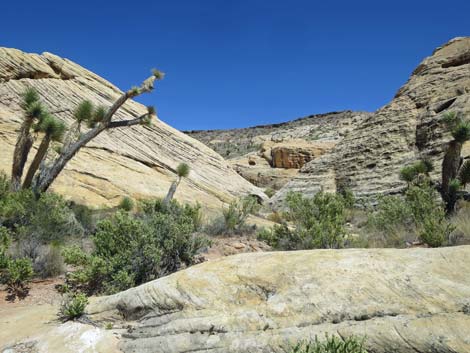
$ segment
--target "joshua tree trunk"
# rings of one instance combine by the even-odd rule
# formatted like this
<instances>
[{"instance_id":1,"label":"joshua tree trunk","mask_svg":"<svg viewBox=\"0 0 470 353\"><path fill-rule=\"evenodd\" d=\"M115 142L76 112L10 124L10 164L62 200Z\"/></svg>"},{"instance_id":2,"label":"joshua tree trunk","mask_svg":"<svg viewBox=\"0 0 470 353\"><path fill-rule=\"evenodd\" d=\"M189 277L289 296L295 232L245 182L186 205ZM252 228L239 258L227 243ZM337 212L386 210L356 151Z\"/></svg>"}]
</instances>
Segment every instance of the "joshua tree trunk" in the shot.
<instances>
[{"instance_id":1,"label":"joshua tree trunk","mask_svg":"<svg viewBox=\"0 0 470 353\"><path fill-rule=\"evenodd\" d=\"M446 204L447 212L452 212L454 208L455 204L455 196L450 191L450 182L457 178L459 169L461 164L461 156L462 144L454 140L450 142L444 157L442 165L442 186L441 193L442 197Z\"/></svg>"},{"instance_id":2,"label":"joshua tree trunk","mask_svg":"<svg viewBox=\"0 0 470 353\"><path fill-rule=\"evenodd\" d=\"M32 184L33 178L40 165L42 161L45 157L47 153L51 140L51 136L48 134L46 134L43 139L29 168L23 183L23 189L30 188Z\"/></svg>"},{"instance_id":3,"label":"joshua tree trunk","mask_svg":"<svg viewBox=\"0 0 470 353\"><path fill-rule=\"evenodd\" d=\"M173 198L177 188L181 180L181 177L178 176L177 180L176 180L172 183L164 200L164 204L166 205L170 205L169 204Z\"/></svg>"},{"instance_id":4,"label":"joshua tree trunk","mask_svg":"<svg viewBox=\"0 0 470 353\"><path fill-rule=\"evenodd\" d=\"M11 191L18 191L21 186L21 180L23 172L28 156L28 155L33 143L33 140L30 134L30 129L33 122L33 119L29 117L25 117L18 136L14 151L13 158L12 170L11 179Z\"/></svg>"}]
</instances>

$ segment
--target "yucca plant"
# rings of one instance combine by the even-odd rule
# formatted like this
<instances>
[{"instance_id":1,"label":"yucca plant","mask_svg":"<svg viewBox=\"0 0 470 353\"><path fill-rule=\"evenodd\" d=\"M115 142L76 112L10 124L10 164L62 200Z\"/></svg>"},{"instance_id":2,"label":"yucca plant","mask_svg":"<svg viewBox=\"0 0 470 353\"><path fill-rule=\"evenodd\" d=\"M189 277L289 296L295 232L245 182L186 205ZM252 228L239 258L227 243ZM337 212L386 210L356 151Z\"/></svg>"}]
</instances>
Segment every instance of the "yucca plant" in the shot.
<instances>
[{"instance_id":1,"label":"yucca plant","mask_svg":"<svg viewBox=\"0 0 470 353\"><path fill-rule=\"evenodd\" d=\"M172 183L164 200L164 205L169 205L170 202L173 198L177 188L180 183L182 179L188 176L190 172L190 168L188 164L184 163L180 163L177 167L176 169L177 179Z\"/></svg>"},{"instance_id":2,"label":"yucca plant","mask_svg":"<svg viewBox=\"0 0 470 353\"><path fill-rule=\"evenodd\" d=\"M448 144L444 156L442 164L442 170L441 193L442 197L446 204L446 211L448 214L453 212L458 198L459 189L467 184L470 179L470 168L466 160L463 164L461 155L463 144L470 140L470 122L462 117L462 115L454 112L447 112L444 116L442 120L449 130L453 138ZM456 189L457 185L460 188Z\"/></svg>"},{"instance_id":3,"label":"yucca plant","mask_svg":"<svg viewBox=\"0 0 470 353\"><path fill-rule=\"evenodd\" d=\"M338 337L334 336L329 336L327 334L324 341L320 341L316 335L314 340L309 342L301 342L294 346L290 352L291 353L368 353L364 347L365 339L352 336L345 338L344 340Z\"/></svg>"},{"instance_id":4,"label":"yucca plant","mask_svg":"<svg viewBox=\"0 0 470 353\"><path fill-rule=\"evenodd\" d=\"M28 88L22 95L22 101L20 105L24 111L24 115L23 120L17 139L14 151L11 178L11 190L16 191L20 189L21 185L21 179L28 155L33 143L33 139L31 135L31 128L34 122L41 117L44 112L44 108L39 101L39 95L36 90L32 88Z\"/></svg>"},{"instance_id":5,"label":"yucca plant","mask_svg":"<svg viewBox=\"0 0 470 353\"><path fill-rule=\"evenodd\" d=\"M38 169L41 163L45 158L49 148L51 142L60 142L64 135L66 128L65 124L50 114L46 112L42 115L41 120L37 125L36 130L45 134L33 159L26 175L25 179L23 183L23 188L29 188L31 187L34 176Z\"/></svg>"}]
</instances>

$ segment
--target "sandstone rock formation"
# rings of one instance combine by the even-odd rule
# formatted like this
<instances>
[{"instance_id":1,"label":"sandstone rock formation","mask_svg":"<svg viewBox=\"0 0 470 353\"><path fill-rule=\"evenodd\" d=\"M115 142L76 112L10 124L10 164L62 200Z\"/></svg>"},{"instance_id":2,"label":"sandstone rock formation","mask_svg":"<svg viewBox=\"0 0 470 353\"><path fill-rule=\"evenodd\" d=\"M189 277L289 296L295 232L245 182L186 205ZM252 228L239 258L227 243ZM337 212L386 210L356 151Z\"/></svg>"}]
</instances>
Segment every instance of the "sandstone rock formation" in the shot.
<instances>
[{"instance_id":1,"label":"sandstone rock formation","mask_svg":"<svg viewBox=\"0 0 470 353\"><path fill-rule=\"evenodd\" d=\"M470 349L470 278L464 269L470 266L470 246L433 249L416 248L407 250L389 249L314 250L308 251L242 254L207 262L115 295L93 299L88 308L89 316L100 327L111 322L114 328L112 332L120 336L118 346L123 352L156 353L208 352L221 353L286 353L290 344L319 335L330 334L367 336L367 348L373 353L417 353L428 352L451 353L468 353ZM29 333L26 340L42 348L63 341L62 353L67 352L79 342L82 331L95 338L95 347L109 341L103 330L77 323L62 325L37 334ZM16 333L16 343L22 342ZM57 332L64 332L61 339Z\"/></svg>"},{"instance_id":2,"label":"sandstone rock formation","mask_svg":"<svg viewBox=\"0 0 470 353\"><path fill-rule=\"evenodd\" d=\"M290 139L279 142L275 142L271 140L263 142L258 152L251 152L243 156L228 159L228 161L239 174L252 183L257 186L278 190L294 177L302 166L308 162L320 156L334 147L337 142L331 141L308 141L300 139Z\"/></svg>"},{"instance_id":3,"label":"sandstone rock formation","mask_svg":"<svg viewBox=\"0 0 470 353\"><path fill-rule=\"evenodd\" d=\"M164 196L175 176L176 166L181 162L187 162L191 167L191 174L181 183L175 198L189 202L198 201L209 207L216 208L235 197L245 194L256 194L264 197L261 191L246 181L233 171L223 158L198 141L174 129L159 120L154 122L152 127L140 126L112 131L101 135L80 152L72 161L54 184L53 189L77 201L95 206L116 205L124 194L139 198ZM87 99L97 104L107 106L121 94L118 88L102 78L72 62L49 53L39 54L28 54L14 49L0 48L0 168L9 173L16 133L23 115L18 104L20 95L28 85L36 88L52 113L70 125L71 112L81 100ZM145 107L131 100L117 113L117 118L135 117L145 112ZM140 82L140 78L136 78L136 83Z\"/></svg>"},{"instance_id":4,"label":"sandstone rock formation","mask_svg":"<svg viewBox=\"0 0 470 353\"><path fill-rule=\"evenodd\" d=\"M227 160L234 170L247 180L258 187L269 188L276 190L280 189L298 173L298 169L293 169L273 168L266 158L260 156L258 152L252 152L243 156Z\"/></svg>"},{"instance_id":5,"label":"sandstone rock formation","mask_svg":"<svg viewBox=\"0 0 470 353\"><path fill-rule=\"evenodd\" d=\"M451 137L440 122L444 114L449 111L454 111L468 116L470 112L470 37L454 39L437 50L416 68L408 81L397 93L392 101L372 115L365 119L341 140L332 151L305 165L300 171L273 199L274 204L279 204L288 191L299 191L310 196L322 188L333 191L341 187L348 187L360 198L374 198L377 194L394 193L402 190L405 185L397 176L401 167L417 159L428 157L434 164L435 170L432 178L438 182L445 144ZM466 157L470 158L466 147Z\"/></svg>"},{"instance_id":6,"label":"sandstone rock formation","mask_svg":"<svg viewBox=\"0 0 470 353\"><path fill-rule=\"evenodd\" d=\"M299 169L308 162L317 158L334 147L335 143L333 142L309 142L301 140L289 140L279 143L275 143L271 148L271 163L274 168Z\"/></svg>"},{"instance_id":7,"label":"sandstone rock formation","mask_svg":"<svg viewBox=\"0 0 470 353\"><path fill-rule=\"evenodd\" d=\"M256 186L278 190L295 176L298 170L307 162L318 157L325 152L329 150L365 119L369 116L370 113L345 111L310 116L284 123L258 126L250 128L227 130L188 131L187 134L198 139L224 156L239 174ZM259 157L263 158L267 161L262 161Z\"/></svg>"},{"instance_id":8,"label":"sandstone rock formation","mask_svg":"<svg viewBox=\"0 0 470 353\"><path fill-rule=\"evenodd\" d=\"M334 112L324 114L312 115L283 123L256 126L247 128L223 130L206 130L186 131L187 134L201 141L228 159L239 157L251 152L259 151L260 147L264 142L269 141L281 142L285 140L299 139L307 141L339 141L346 135L357 125L369 115L369 113L348 111Z\"/></svg>"}]
</instances>

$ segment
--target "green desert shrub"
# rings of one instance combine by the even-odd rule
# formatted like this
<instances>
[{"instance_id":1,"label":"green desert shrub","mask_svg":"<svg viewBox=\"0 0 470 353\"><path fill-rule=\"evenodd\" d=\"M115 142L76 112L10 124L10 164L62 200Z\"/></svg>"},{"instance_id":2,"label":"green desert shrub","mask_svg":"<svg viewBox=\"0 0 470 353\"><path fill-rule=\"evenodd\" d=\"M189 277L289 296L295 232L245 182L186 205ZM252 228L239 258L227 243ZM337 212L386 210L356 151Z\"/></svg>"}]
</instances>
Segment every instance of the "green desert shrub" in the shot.
<instances>
[{"instance_id":1,"label":"green desert shrub","mask_svg":"<svg viewBox=\"0 0 470 353\"><path fill-rule=\"evenodd\" d=\"M23 190L21 191L12 193L8 192L0 199L0 223L12 230L14 239L18 239L22 237L34 238L43 242L58 241L62 241L67 237L71 235L78 235L83 233L83 228L76 219L72 211L68 206L66 201L59 195L52 193L44 193L38 199L31 190Z\"/></svg>"},{"instance_id":2,"label":"green desert shrub","mask_svg":"<svg viewBox=\"0 0 470 353\"><path fill-rule=\"evenodd\" d=\"M135 205L133 199L127 196L123 198L122 199L117 207L120 209L129 212L133 210Z\"/></svg>"},{"instance_id":3,"label":"green desert shrub","mask_svg":"<svg viewBox=\"0 0 470 353\"><path fill-rule=\"evenodd\" d=\"M9 255L8 251L11 243L10 232L7 228L0 226L0 283L5 284L9 295L9 299L13 300L17 297L21 299L25 297L28 293L28 284L33 274L33 267L30 259L26 258L13 258Z\"/></svg>"},{"instance_id":4,"label":"green desert shrub","mask_svg":"<svg viewBox=\"0 0 470 353\"><path fill-rule=\"evenodd\" d=\"M30 190L22 190L17 192L6 191L0 199L0 224L9 229L11 239L14 244L11 248L11 252L17 257L30 259L35 273L42 277L57 274L60 270L60 256L59 251L50 249L51 244L58 244L67 242L71 237L84 235L84 228L77 220L73 211L69 206L68 202L58 195L53 193L43 193L39 198Z\"/></svg>"},{"instance_id":5,"label":"green desert shrub","mask_svg":"<svg viewBox=\"0 0 470 353\"><path fill-rule=\"evenodd\" d=\"M364 343L365 339L363 337L362 339L354 336L347 337L344 339L334 336L326 336L325 341L320 341L317 336L313 341L309 342L303 342L299 343L293 347L290 351L290 353L368 353L364 347Z\"/></svg>"},{"instance_id":6,"label":"green desert shrub","mask_svg":"<svg viewBox=\"0 0 470 353\"><path fill-rule=\"evenodd\" d=\"M8 249L11 243L11 240L10 233L9 229L0 225L0 270L6 267L8 259Z\"/></svg>"},{"instance_id":7,"label":"green desert shrub","mask_svg":"<svg viewBox=\"0 0 470 353\"><path fill-rule=\"evenodd\" d=\"M265 188L265 193L270 199L273 195L274 197L274 194L277 192L272 188L267 188L266 190Z\"/></svg>"},{"instance_id":8,"label":"green desert shrub","mask_svg":"<svg viewBox=\"0 0 470 353\"><path fill-rule=\"evenodd\" d=\"M235 201L234 201L229 204L229 207L223 210L224 232L230 234L237 233L241 233L244 229L247 219L250 214L254 214L259 211L259 206L258 202L256 198L252 196L248 196Z\"/></svg>"},{"instance_id":9,"label":"green desert shrub","mask_svg":"<svg viewBox=\"0 0 470 353\"><path fill-rule=\"evenodd\" d=\"M86 234L90 234L94 232L96 225L96 221L95 219L97 211L92 210L91 208L85 205L76 203L72 201L68 203L68 206L72 211L76 219L83 229Z\"/></svg>"},{"instance_id":10,"label":"green desert shrub","mask_svg":"<svg viewBox=\"0 0 470 353\"><path fill-rule=\"evenodd\" d=\"M341 248L345 245L346 235L347 235L345 226L346 220L346 211L354 202L349 194L345 196L340 194L327 193L322 191L315 194L314 198L305 198L299 193L289 193L286 198L287 211L285 213L286 220L291 222L292 227L288 227L287 223L280 225L276 225L270 230L264 230L258 234L258 239L263 240L276 249L292 250L299 249L328 248Z\"/></svg>"},{"instance_id":11,"label":"green desert shrub","mask_svg":"<svg viewBox=\"0 0 470 353\"><path fill-rule=\"evenodd\" d=\"M141 211L134 215L120 211L114 215L98 223L96 233L93 237L94 250L89 254L76 247L66 248L63 253L66 263L75 266L76 270L67 275L67 281L71 287L81 289L89 294L96 293L114 293L149 281L171 273L183 267L193 264L198 251L208 245L207 239L195 234L200 222L200 211L198 206L180 205L173 200L168 207L164 206L161 200L142 202Z\"/></svg>"},{"instance_id":12,"label":"green desert shrub","mask_svg":"<svg viewBox=\"0 0 470 353\"><path fill-rule=\"evenodd\" d=\"M451 245L457 245L470 244L470 202L462 202L457 213L452 216L450 220L455 229L451 237L450 241Z\"/></svg>"},{"instance_id":13,"label":"green desert shrub","mask_svg":"<svg viewBox=\"0 0 470 353\"><path fill-rule=\"evenodd\" d=\"M61 305L59 309L58 318L64 322L77 319L81 317L85 313L85 309L88 303L88 299L86 295L82 293L66 293L63 297Z\"/></svg>"},{"instance_id":14,"label":"green desert shrub","mask_svg":"<svg viewBox=\"0 0 470 353\"><path fill-rule=\"evenodd\" d=\"M0 171L0 200L4 198L9 192L10 186L10 182L8 176L2 171Z\"/></svg>"},{"instance_id":15,"label":"green desert shrub","mask_svg":"<svg viewBox=\"0 0 470 353\"><path fill-rule=\"evenodd\" d=\"M43 278L55 277L60 275L65 272L65 268L63 258L61 254L61 245L55 242L51 242L53 243L41 246L41 250L39 255L36 259L33 264L35 273Z\"/></svg>"},{"instance_id":16,"label":"green desert shrub","mask_svg":"<svg viewBox=\"0 0 470 353\"><path fill-rule=\"evenodd\" d=\"M383 236L385 244L383 245L403 246L405 242L414 239L399 238L399 234L416 239L418 239L432 247L437 247L446 243L454 229L446 217L444 206L440 200L439 196L433 187L427 182L411 185L405 192L404 196L385 196L380 198L376 210L370 214L369 220L368 224L372 232L379 236Z\"/></svg>"}]
</instances>

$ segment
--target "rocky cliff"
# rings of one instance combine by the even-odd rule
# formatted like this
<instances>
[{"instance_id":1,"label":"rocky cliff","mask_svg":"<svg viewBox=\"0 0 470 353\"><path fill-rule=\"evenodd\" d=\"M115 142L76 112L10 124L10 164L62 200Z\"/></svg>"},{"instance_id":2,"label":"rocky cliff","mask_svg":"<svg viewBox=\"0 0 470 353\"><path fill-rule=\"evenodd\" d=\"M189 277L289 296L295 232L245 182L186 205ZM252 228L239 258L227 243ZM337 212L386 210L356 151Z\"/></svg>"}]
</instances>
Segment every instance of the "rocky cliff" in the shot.
<instances>
[{"instance_id":1,"label":"rocky cliff","mask_svg":"<svg viewBox=\"0 0 470 353\"><path fill-rule=\"evenodd\" d=\"M237 158L251 152L258 151L263 143L267 141L272 141L279 142L287 140L300 139L313 142L318 141L339 141L346 135L361 121L370 114L365 112L342 111L313 115L282 123L256 126L246 128L222 130L201 130L185 131L185 133L199 140L215 150L227 159Z\"/></svg>"},{"instance_id":2,"label":"rocky cliff","mask_svg":"<svg viewBox=\"0 0 470 353\"><path fill-rule=\"evenodd\" d=\"M90 143L75 157L53 185L53 189L77 201L95 206L108 205L116 205L124 194L139 198L163 196L174 179L176 166L181 162L187 162L191 167L191 173L182 183L176 194L177 199L192 202L196 200L212 208L219 207L221 203L243 194L261 194L260 190L243 179L216 153L198 141L172 128L160 120L156 120L152 127L140 126L116 130L108 133L104 133ZM52 113L69 124L71 113L80 101L87 99L99 105L109 106L121 93L119 89L106 80L70 61L48 53L42 55L25 53L14 49L0 48L0 168L9 173L13 148L22 116L19 102L21 93L29 86L36 88L47 106ZM135 101L128 101L116 115L117 119L136 117L144 113L146 108ZM136 85L140 82L140 78L136 78Z\"/></svg>"},{"instance_id":3,"label":"rocky cliff","mask_svg":"<svg viewBox=\"0 0 470 353\"><path fill-rule=\"evenodd\" d=\"M168 353L205 352L222 353L285 353L293 343L329 333L345 337L351 335L366 336L366 346L371 353L417 353L428 352L451 353L470 353L470 276L463 270L469 266L470 246L435 249L370 249L324 250L242 254L204 263L112 296L93 299L88 308L89 317L97 326L69 323L58 326L47 322L48 318L42 314L43 328L38 331L9 332L14 328L5 323L6 353L16 353L27 344L33 347L32 352L111 352ZM112 323L113 329L108 331L103 328L108 323ZM33 309L27 317L35 317Z\"/></svg>"},{"instance_id":4,"label":"rocky cliff","mask_svg":"<svg viewBox=\"0 0 470 353\"><path fill-rule=\"evenodd\" d=\"M256 126L248 128L225 130L187 131L186 133L199 140L223 155L239 174L256 186L278 190L294 177L304 164L319 157L340 141L362 121L369 116L370 113L345 111L314 115L282 123Z\"/></svg>"},{"instance_id":5,"label":"rocky cliff","mask_svg":"<svg viewBox=\"0 0 470 353\"><path fill-rule=\"evenodd\" d=\"M416 68L408 81L397 93L391 102L356 125L331 151L305 165L295 177L278 192L273 201L278 205L288 191L299 191L310 196L322 188L333 191L344 186L350 188L358 198L373 198L378 194L386 194L398 192L404 188L404 182L399 180L398 173L401 167L419 158L428 158L433 162L435 169L433 177L438 182L446 142L450 140L450 135L440 122L444 114L449 111L454 111L468 116L470 112L470 36L454 39L437 49ZM465 157L470 159L470 149L468 145L464 149Z\"/></svg>"}]
</instances>

